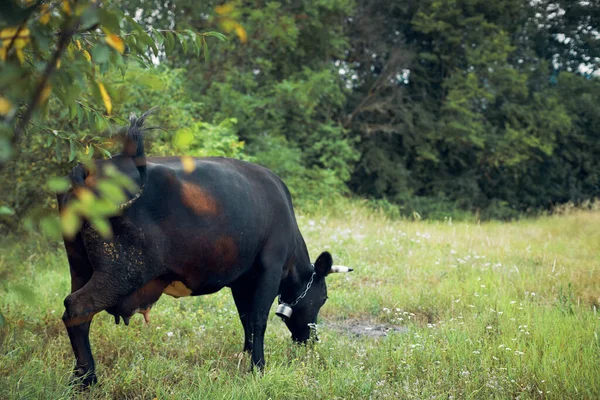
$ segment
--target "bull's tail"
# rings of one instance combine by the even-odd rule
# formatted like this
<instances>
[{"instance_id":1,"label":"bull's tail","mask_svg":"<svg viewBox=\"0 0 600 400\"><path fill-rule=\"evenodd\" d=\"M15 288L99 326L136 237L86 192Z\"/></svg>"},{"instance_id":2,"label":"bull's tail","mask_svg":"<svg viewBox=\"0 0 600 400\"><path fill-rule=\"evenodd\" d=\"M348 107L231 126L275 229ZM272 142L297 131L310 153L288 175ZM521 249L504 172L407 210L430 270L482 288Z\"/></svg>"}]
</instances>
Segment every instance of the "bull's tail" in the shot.
<instances>
[{"instance_id":1,"label":"bull's tail","mask_svg":"<svg viewBox=\"0 0 600 400\"><path fill-rule=\"evenodd\" d=\"M130 124L125 138L123 154L132 158L140 175L141 182L140 187L143 188L147 181L147 172L146 161L143 138L143 134L144 130L143 125L146 119L155 109L154 107L143 114L139 118L134 114L132 113L129 118Z\"/></svg>"}]
</instances>

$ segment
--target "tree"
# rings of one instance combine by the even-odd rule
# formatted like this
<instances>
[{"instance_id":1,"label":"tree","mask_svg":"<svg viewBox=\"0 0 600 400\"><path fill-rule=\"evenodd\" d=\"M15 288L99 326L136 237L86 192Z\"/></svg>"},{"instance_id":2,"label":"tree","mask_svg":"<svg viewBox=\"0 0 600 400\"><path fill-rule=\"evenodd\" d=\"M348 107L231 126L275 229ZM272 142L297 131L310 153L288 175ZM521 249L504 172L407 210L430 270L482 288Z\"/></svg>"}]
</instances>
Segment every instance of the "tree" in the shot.
<instances>
[{"instance_id":1,"label":"tree","mask_svg":"<svg viewBox=\"0 0 600 400\"><path fill-rule=\"evenodd\" d=\"M114 115L113 109L118 108L115 90L109 84L110 72L117 70L123 74L130 63L135 62L147 67L151 66L154 57L170 53L177 45L185 50L194 49L194 54L207 53L206 37L225 38L217 32L196 33L190 30L180 31L171 29L149 30L142 27L131 15L126 13L114 2L60 0L32 2L11 0L2 2L0 33L0 148L1 173L7 180L22 170L29 171L33 179L27 179L26 186L39 192L40 180L34 178L40 174L51 190L64 190L68 185L68 181L49 178L63 166L62 158L66 147L69 162L78 159L83 162L99 155L110 156L109 147L114 125L123 124L125 120ZM114 196L100 196L72 216L66 211L62 216L64 230L71 232L80 222L80 216L92 220L103 233L107 233L105 218L115 212ZM11 199L10 208L6 197L0 205L3 214L17 213L18 218L32 205L26 195L28 191L17 179L16 187L3 190L4 194ZM41 157L42 149L54 147L54 155ZM18 156L24 149L29 152L23 157ZM112 186L120 187L116 180ZM56 227L57 223L46 223ZM34 160L43 161L37 165Z\"/></svg>"},{"instance_id":2,"label":"tree","mask_svg":"<svg viewBox=\"0 0 600 400\"><path fill-rule=\"evenodd\" d=\"M176 17L172 19L167 12L156 16L147 7L140 13L143 21L156 27L175 26L175 29L201 29L240 30L231 20L243 21L244 35L230 41L216 43L207 62L190 59L180 52L168 59L169 66L188 70L188 88L194 100L203 105L203 115L207 121L215 123L227 118L236 118L239 138L247 143L247 148L257 162L272 169L286 181L292 193L294 201L305 205L328 199L347 191L345 183L350 177L357 154L354 148L354 142L338 119L343 108L348 90L333 61L345 55L347 44L344 34L345 17L352 12L353 1L314 0L305 2L266 2L262 3L232 2L225 8L216 7L217 2L204 2L200 4L186 0L168 2L169 12ZM139 9L141 3L132 0L128 4L131 11Z\"/></svg>"},{"instance_id":3,"label":"tree","mask_svg":"<svg viewBox=\"0 0 600 400\"><path fill-rule=\"evenodd\" d=\"M558 46L548 52L540 52L539 38L562 44L559 32L594 31L594 23L586 26L583 9L593 13L600 8L590 2L575 8L559 2L551 6L546 2L456 0L434 0L390 5L373 0L364 3L360 13L351 24L351 52L347 60L351 68L350 75L359 77L347 109L351 117L351 129L361 136L361 159L351 181L352 188L360 194L387 198L430 216L450 212L457 207L468 210L482 209L482 214L503 217L547 207L554 203L573 198L563 183L558 190L545 190L544 182L560 180L565 174L553 169L557 176L539 179L546 165L564 165L565 137L572 137L579 115L560 99L577 94L567 90L559 91L556 85L558 76L554 69L558 64L572 70L583 62L589 63L599 42L590 35L579 36L579 42L567 42L569 50L559 54ZM404 53L402 67L394 63L394 54ZM591 189L578 199L588 199L598 193ZM540 7L556 10L553 15L540 13ZM548 19L548 24L540 24L541 15ZM572 185L582 177L571 176ZM595 135L589 130L584 136ZM378 45L365 46L365 42Z\"/></svg>"}]
</instances>

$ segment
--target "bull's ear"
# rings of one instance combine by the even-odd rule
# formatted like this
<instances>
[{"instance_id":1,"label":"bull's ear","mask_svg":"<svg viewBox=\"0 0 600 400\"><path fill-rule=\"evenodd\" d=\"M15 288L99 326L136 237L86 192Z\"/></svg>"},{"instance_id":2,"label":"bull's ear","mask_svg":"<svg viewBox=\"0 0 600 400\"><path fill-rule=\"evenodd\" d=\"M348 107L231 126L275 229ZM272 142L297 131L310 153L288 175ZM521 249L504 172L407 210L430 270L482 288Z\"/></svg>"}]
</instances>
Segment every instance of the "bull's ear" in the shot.
<instances>
[{"instance_id":1,"label":"bull's ear","mask_svg":"<svg viewBox=\"0 0 600 400\"><path fill-rule=\"evenodd\" d=\"M70 174L70 179L74 187L75 186L84 186L85 184L85 178L87 177L88 173L88 172L86 168L82 163L78 163L72 170Z\"/></svg>"},{"instance_id":2,"label":"bull's ear","mask_svg":"<svg viewBox=\"0 0 600 400\"><path fill-rule=\"evenodd\" d=\"M323 252L317 259L315 263L315 270L316 274L323 277L327 275L331 272L333 262L331 254L328 252Z\"/></svg>"}]
</instances>

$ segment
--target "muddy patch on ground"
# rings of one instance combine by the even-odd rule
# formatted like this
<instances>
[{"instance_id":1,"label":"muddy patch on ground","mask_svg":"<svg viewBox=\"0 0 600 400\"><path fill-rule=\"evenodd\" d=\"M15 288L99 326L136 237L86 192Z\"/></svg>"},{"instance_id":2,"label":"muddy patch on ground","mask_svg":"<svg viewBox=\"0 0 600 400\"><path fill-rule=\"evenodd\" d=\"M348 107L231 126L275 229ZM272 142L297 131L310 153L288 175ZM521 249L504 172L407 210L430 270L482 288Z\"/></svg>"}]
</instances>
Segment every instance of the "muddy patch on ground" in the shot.
<instances>
[{"instance_id":1,"label":"muddy patch on ground","mask_svg":"<svg viewBox=\"0 0 600 400\"><path fill-rule=\"evenodd\" d=\"M401 326L388 324L376 323L372 321L360 320L349 320L341 322L330 322L323 324L324 327L335 331L355 336L380 337L384 337L394 333L408 333L408 328Z\"/></svg>"}]
</instances>

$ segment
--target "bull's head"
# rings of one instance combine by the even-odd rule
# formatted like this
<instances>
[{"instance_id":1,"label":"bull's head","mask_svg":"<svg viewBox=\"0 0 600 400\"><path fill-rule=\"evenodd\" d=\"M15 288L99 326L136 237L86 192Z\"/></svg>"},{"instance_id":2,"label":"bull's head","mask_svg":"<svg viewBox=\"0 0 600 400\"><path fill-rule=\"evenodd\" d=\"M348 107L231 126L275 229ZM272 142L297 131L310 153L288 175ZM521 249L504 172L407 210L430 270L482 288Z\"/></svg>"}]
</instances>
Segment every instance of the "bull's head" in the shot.
<instances>
[{"instance_id":1,"label":"bull's head","mask_svg":"<svg viewBox=\"0 0 600 400\"><path fill-rule=\"evenodd\" d=\"M302 343L306 343L310 337L311 328L317 321L317 316L321 308L327 300L327 289L325 279L330 273L347 272L354 270L343 266L334 266L332 256L327 252L323 252L317 259L314 265L314 271L310 279L306 284L305 288L298 298L291 304L280 302L276 314L283 319L291 333L293 340Z\"/></svg>"}]
</instances>

